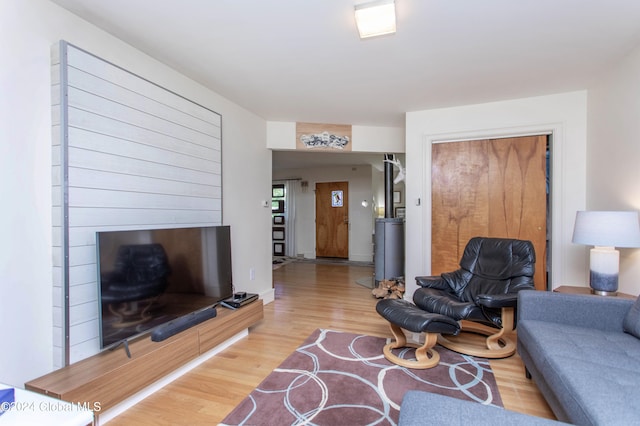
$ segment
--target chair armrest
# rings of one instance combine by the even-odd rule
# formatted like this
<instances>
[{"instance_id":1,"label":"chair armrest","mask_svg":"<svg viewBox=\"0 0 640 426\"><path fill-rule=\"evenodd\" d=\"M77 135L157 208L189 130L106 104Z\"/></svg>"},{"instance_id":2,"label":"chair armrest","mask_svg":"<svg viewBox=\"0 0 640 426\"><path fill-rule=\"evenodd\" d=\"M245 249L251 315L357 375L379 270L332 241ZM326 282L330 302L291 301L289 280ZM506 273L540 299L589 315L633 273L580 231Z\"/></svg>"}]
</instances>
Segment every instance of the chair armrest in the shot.
<instances>
[{"instance_id":1,"label":"chair armrest","mask_svg":"<svg viewBox=\"0 0 640 426\"><path fill-rule=\"evenodd\" d=\"M558 293L546 291L524 290L518 293L518 322L530 320L543 321L590 328L606 331L622 332L624 318L634 302L633 300L614 297Z\"/></svg>"},{"instance_id":2,"label":"chair armrest","mask_svg":"<svg viewBox=\"0 0 640 426\"><path fill-rule=\"evenodd\" d=\"M514 307L517 305L517 293L512 293L508 294L486 294L478 295L475 300L476 304L489 308L493 308Z\"/></svg>"},{"instance_id":3,"label":"chair armrest","mask_svg":"<svg viewBox=\"0 0 640 426\"><path fill-rule=\"evenodd\" d=\"M433 288L443 290L449 290L450 288L447 282L440 276L418 276L415 278L417 284L421 287Z\"/></svg>"}]
</instances>

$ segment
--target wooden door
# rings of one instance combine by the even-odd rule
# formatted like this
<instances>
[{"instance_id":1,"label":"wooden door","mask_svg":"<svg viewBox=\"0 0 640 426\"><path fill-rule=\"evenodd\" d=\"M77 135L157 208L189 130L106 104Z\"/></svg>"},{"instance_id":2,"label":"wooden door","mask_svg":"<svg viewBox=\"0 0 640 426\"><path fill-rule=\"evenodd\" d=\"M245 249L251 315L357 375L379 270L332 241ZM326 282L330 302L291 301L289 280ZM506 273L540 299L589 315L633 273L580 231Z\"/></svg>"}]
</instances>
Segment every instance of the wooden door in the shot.
<instances>
[{"instance_id":1,"label":"wooden door","mask_svg":"<svg viewBox=\"0 0 640 426\"><path fill-rule=\"evenodd\" d=\"M349 231L348 188L348 182L331 182L327 183L316 183L316 257L324 257L349 258L349 241L348 237Z\"/></svg>"},{"instance_id":2,"label":"wooden door","mask_svg":"<svg viewBox=\"0 0 640 426\"><path fill-rule=\"evenodd\" d=\"M532 241L536 252L535 285L538 290L546 290L546 218L547 210L546 157L547 143L546 136L529 136L525 137L432 144L432 274L437 275L441 273L458 269L461 256L469 239L475 236L514 238Z\"/></svg>"}]
</instances>

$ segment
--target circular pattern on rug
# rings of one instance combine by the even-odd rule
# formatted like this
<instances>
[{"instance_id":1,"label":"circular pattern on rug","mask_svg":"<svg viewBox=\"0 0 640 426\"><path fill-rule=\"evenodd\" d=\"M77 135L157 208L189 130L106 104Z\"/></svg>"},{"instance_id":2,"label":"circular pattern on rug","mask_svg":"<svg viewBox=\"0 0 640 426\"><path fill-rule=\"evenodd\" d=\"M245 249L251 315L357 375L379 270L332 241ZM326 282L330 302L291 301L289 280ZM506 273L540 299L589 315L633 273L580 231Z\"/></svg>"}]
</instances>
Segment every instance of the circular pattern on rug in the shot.
<instances>
[{"instance_id":1,"label":"circular pattern on rug","mask_svg":"<svg viewBox=\"0 0 640 426\"><path fill-rule=\"evenodd\" d=\"M439 366L425 370L413 370L390 363L382 354L382 347L389 342L385 338L318 329L305 342L276 369L236 408L223 420L222 424L233 425L303 425L336 425L340 424L361 425L397 425L400 404L405 393L409 390L421 390L450 396L484 404L502 406L494 376L490 368L488 360L459 354L441 347L437 348L441 356ZM403 358L411 358L414 350L406 348L395 352Z\"/></svg>"}]
</instances>

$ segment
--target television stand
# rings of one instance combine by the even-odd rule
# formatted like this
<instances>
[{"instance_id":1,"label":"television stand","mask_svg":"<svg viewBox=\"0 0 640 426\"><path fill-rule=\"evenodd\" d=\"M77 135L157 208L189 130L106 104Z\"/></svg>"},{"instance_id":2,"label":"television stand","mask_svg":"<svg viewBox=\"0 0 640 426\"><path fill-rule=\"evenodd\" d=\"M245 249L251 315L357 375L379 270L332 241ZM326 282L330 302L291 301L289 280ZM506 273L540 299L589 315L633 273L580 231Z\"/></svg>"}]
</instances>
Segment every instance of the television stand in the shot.
<instances>
[{"instance_id":1,"label":"television stand","mask_svg":"<svg viewBox=\"0 0 640 426\"><path fill-rule=\"evenodd\" d=\"M95 355L25 383L26 389L71 402L98 403L102 412L113 407L202 355L263 319L263 300L259 300L235 310L220 310L215 318L210 319L160 342L153 342L148 334L129 343L131 358L127 357L122 351L103 351Z\"/></svg>"}]
</instances>

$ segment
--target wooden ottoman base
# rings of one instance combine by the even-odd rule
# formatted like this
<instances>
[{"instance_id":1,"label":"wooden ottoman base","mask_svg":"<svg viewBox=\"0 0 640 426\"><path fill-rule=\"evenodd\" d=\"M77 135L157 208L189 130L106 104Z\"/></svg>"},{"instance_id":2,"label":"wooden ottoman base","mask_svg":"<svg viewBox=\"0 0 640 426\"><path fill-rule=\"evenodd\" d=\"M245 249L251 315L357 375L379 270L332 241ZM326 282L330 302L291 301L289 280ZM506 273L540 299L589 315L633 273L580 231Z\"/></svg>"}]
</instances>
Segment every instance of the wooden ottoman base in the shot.
<instances>
[{"instance_id":1,"label":"wooden ottoman base","mask_svg":"<svg viewBox=\"0 0 640 426\"><path fill-rule=\"evenodd\" d=\"M436 350L432 349L437 342L439 334L435 333L425 333L425 343L422 345L407 342L406 336L400 327L394 324L390 324L391 330L395 338L395 341L384 346L383 351L385 358L393 363L407 368L418 369L427 369L436 366L439 362L440 356ZM415 348L415 354L416 360L403 359L393 353L392 349L406 348L404 347Z\"/></svg>"}]
</instances>

